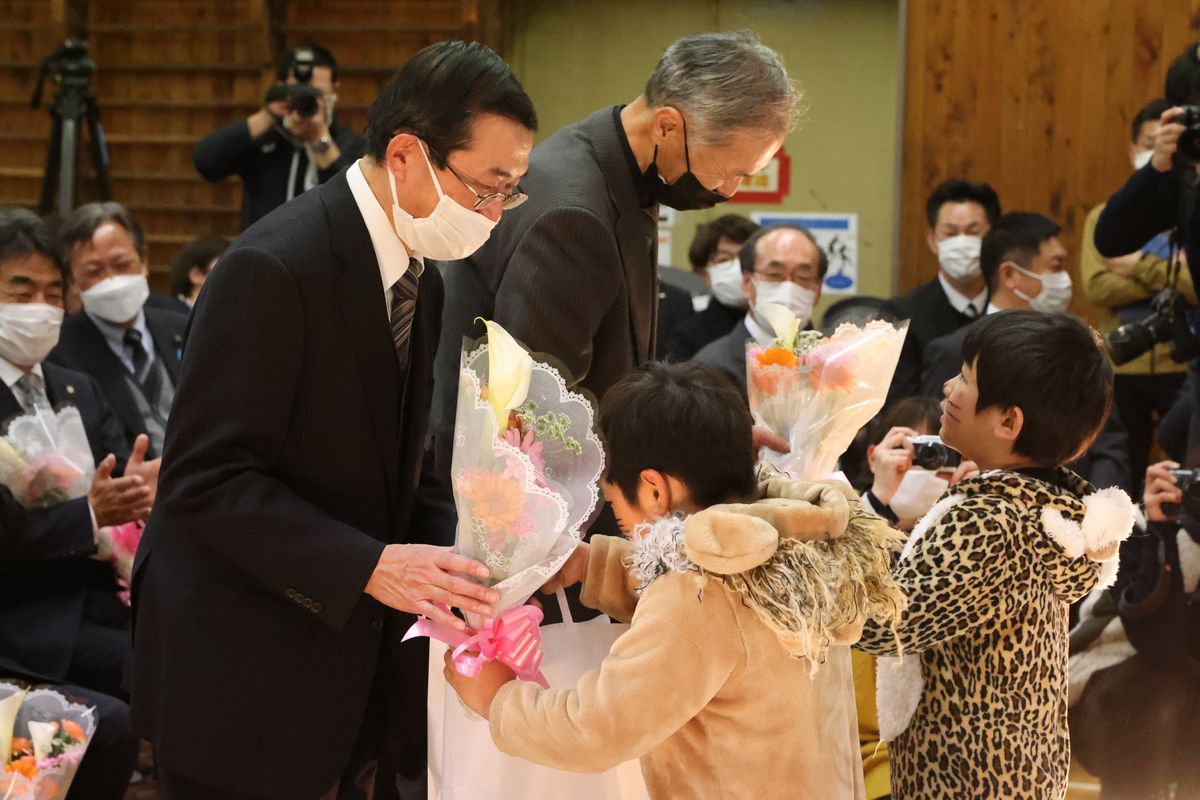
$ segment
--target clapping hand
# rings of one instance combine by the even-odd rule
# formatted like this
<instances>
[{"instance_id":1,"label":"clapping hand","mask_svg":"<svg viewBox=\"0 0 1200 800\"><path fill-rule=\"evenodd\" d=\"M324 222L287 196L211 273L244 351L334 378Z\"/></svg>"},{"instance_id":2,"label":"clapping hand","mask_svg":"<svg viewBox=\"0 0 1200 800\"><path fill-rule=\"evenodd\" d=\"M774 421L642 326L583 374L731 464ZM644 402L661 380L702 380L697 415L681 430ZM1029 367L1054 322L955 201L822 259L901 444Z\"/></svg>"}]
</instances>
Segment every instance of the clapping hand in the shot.
<instances>
[{"instance_id":1,"label":"clapping hand","mask_svg":"<svg viewBox=\"0 0 1200 800\"><path fill-rule=\"evenodd\" d=\"M151 490L150 502L151 506L156 497L157 485L161 463L161 458L150 460L145 459L149 444L149 439L147 435L141 434L136 437L130 458L127 462L124 473L127 476L139 476Z\"/></svg>"},{"instance_id":2,"label":"clapping hand","mask_svg":"<svg viewBox=\"0 0 1200 800\"><path fill-rule=\"evenodd\" d=\"M365 592L387 606L401 611L424 616L435 622L460 631L465 629L465 623L446 609L454 607L483 616L490 616L499 597L496 592L463 576L486 579L489 574L487 567L472 559L455 553L452 548L417 544L393 544L385 546L379 561L366 586Z\"/></svg>"},{"instance_id":3,"label":"clapping hand","mask_svg":"<svg viewBox=\"0 0 1200 800\"><path fill-rule=\"evenodd\" d=\"M104 527L145 520L149 514L155 492L140 475L129 475L119 478L111 477L116 465L116 457L110 453L96 468L87 497L98 527Z\"/></svg>"}]
</instances>

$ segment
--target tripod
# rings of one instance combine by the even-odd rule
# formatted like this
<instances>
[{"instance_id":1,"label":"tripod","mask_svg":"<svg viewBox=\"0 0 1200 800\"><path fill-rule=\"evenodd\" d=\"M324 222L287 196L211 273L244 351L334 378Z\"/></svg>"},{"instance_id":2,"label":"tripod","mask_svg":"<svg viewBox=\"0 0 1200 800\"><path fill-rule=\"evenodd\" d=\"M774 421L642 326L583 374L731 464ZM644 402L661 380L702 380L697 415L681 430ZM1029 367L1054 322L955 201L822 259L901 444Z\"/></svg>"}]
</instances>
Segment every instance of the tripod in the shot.
<instances>
[{"instance_id":1,"label":"tripod","mask_svg":"<svg viewBox=\"0 0 1200 800\"><path fill-rule=\"evenodd\" d=\"M59 88L49 109L52 119L52 131L48 150L38 211L42 214L50 213L54 203L56 186L59 215L65 218L74 207L81 121L86 123L89 132L91 157L101 198L111 201L112 191L108 171L108 155L98 103L90 88L90 78L97 65L88 55L86 42L68 40L45 59L32 100L32 108L39 107L45 78L53 72Z\"/></svg>"}]
</instances>

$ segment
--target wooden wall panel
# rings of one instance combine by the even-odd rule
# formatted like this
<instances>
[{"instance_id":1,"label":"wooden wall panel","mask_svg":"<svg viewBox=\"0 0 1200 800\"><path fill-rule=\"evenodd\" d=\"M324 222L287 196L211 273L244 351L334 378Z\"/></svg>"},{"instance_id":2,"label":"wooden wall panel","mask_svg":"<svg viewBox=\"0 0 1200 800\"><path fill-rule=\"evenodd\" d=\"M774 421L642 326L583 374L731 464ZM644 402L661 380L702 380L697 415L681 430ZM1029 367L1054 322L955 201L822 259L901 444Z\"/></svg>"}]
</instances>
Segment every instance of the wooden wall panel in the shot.
<instances>
[{"instance_id":1,"label":"wooden wall panel","mask_svg":"<svg viewBox=\"0 0 1200 800\"><path fill-rule=\"evenodd\" d=\"M1082 225L1090 208L1103 201L1129 176L1127 149L1131 119L1144 104L1161 95L1167 64L1200 36L1200 0L977 0L908 0L907 16L898 285L903 292L935 276L938 264L925 243L925 201L932 188L948 177L963 176L993 184L1005 209L1043 212L1064 226L1063 241L1070 250L1075 273ZM1086 305L1077 291L1076 310L1086 312Z\"/></svg>"}]
</instances>

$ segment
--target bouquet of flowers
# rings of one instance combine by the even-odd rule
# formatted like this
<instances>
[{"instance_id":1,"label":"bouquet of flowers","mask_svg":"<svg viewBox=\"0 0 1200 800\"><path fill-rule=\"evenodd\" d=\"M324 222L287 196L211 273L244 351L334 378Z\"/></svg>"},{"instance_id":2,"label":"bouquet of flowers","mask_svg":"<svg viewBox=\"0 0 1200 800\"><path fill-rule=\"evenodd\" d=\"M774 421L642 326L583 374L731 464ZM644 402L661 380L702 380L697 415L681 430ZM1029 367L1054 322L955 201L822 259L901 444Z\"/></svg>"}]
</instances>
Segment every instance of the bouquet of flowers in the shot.
<instances>
[{"instance_id":1,"label":"bouquet of flowers","mask_svg":"<svg viewBox=\"0 0 1200 800\"><path fill-rule=\"evenodd\" d=\"M452 486L459 515L456 550L485 564L491 573L488 583L501 597L490 620L467 614L468 632L463 635L421 619L406 636L429 635L453 646L455 667L464 674L474 674L486 660L503 660L523 679L538 680L541 655L537 626L542 612L523 603L560 568L578 544L599 503L598 485L604 466L603 447L594 430L594 408L586 397L568 390L564 371L532 356L497 323L487 322L487 343L464 351L461 362L452 469Z\"/></svg>"},{"instance_id":2,"label":"bouquet of flowers","mask_svg":"<svg viewBox=\"0 0 1200 800\"><path fill-rule=\"evenodd\" d=\"M7 800L60 800L65 797L96 727L93 710L70 702L59 693L44 688L28 692L12 684L0 683L0 796Z\"/></svg>"},{"instance_id":3,"label":"bouquet of flowers","mask_svg":"<svg viewBox=\"0 0 1200 800\"><path fill-rule=\"evenodd\" d=\"M46 409L15 417L8 425L6 434L0 440L0 480L25 507L33 509L48 507L87 495L95 468L93 457L79 410L71 406L65 406L56 412Z\"/></svg>"},{"instance_id":4,"label":"bouquet of flowers","mask_svg":"<svg viewBox=\"0 0 1200 800\"><path fill-rule=\"evenodd\" d=\"M786 455L766 450L765 460L797 480L815 480L829 476L859 429L874 417L883 406L907 332L907 321L898 328L886 321L873 321L861 328L850 324L841 325L831 337L816 331L800 331L798 319L784 306L769 304L758 310L771 325L776 338L765 347L753 341L747 344L748 398L756 423L787 440L792 448Z\"/></svg>"}]
</instances>

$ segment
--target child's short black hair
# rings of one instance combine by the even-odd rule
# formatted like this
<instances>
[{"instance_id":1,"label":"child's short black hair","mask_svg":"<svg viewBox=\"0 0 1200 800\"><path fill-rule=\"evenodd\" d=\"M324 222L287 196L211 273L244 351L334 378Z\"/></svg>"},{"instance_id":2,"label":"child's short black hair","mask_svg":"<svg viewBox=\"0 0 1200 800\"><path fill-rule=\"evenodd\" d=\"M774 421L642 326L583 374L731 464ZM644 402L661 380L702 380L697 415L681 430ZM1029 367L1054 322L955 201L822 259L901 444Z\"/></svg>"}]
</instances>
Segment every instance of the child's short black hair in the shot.
<instances>
[{"instance_id":1,"label":"child's short black hair","mask_svg":"<svg viewBox=\"0 0 1200 800\"><path fill-rule=\"evenodd\" d=\"M1031 459L1041 466L1055 466L1073 461L1089 446L1105 423L1113 401L1113 367L1100 336L1081 320L1070 315L1029 310L1008 310L992 314L972 324L963 346L964 363L973 365L978 391L977 412L990 407L1022 409L1024 425L1014 445L1014 452Z\"/></svg>"},{"instance_id":2,"label":"child's short black hair","mask_svg":"<svg viewBox=\"0 0 1200 800\"><path fill-rule=\"evenodd\" d=\"M618 487L629 502L635 502L641 471L648 469L658 470L684 483L698 506L707 507L735 498L748 499L755 487L751 416L744 398L729 378L715 369L696 363L667 364L653 362L626 376L607 391L600 405L600 429L605 439L608 459L607 480Z\"/></svg>"}]
</instances>

